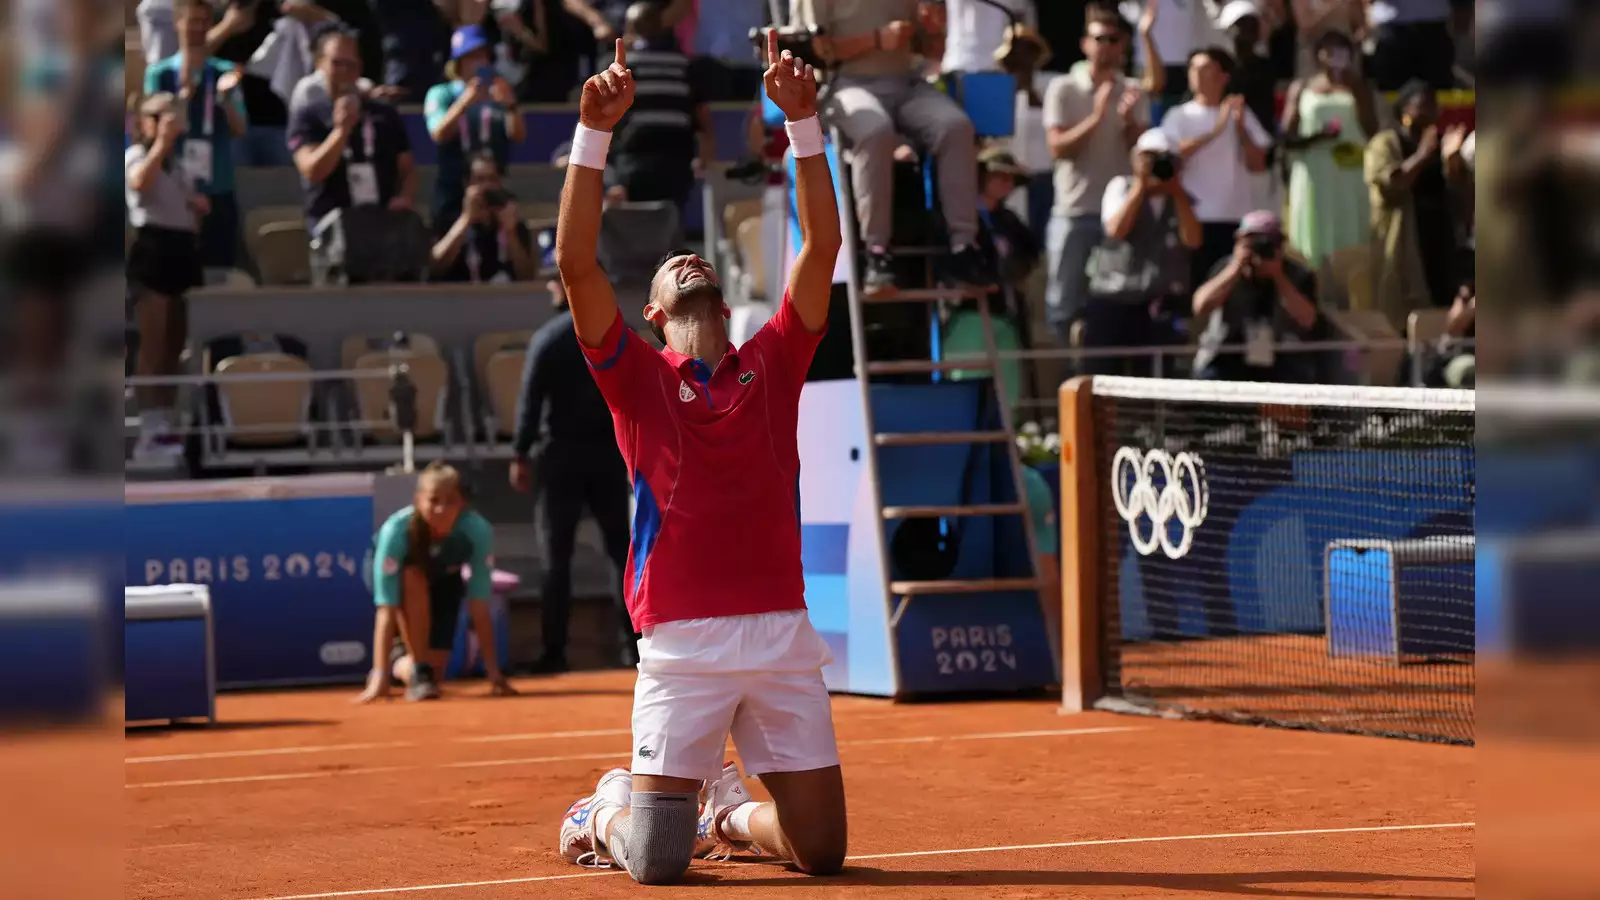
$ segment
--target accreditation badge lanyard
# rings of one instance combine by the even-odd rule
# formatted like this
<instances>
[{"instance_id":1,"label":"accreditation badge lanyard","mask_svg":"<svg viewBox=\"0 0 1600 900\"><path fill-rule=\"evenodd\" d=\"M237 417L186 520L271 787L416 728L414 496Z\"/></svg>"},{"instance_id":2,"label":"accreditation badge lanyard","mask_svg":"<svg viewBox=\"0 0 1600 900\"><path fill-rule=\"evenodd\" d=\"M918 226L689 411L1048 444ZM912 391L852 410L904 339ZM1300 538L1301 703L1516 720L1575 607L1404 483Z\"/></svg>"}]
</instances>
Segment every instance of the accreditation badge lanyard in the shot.
<instances>
[{"instance_id":1,"label":"accreditation badge lanyard","mask_svg":"<svg viewBox=\"0 0 1600 900\"><path fill-rule=\"evenodd\" d=\"M364 150L362 162L354 162L352 148L347 144L344 153L347 164L347 181L349 188L351 204L356 206L377 204L379 199L378 185L373 161L375 153L375 127L370 117L363 116L361 126Z\"/></svg>"},{"instance_id":2,"label":"accreditation badge lanyard","mask_svg":"<svg viewBox=\"0 0 1600 900\"><path fill-rule=\"evenodd\" d=\"M215 129L215 112L217 96L216 72L209 66L202 68L199 78L202 98L204 103L201 119L201 139L188 139L184 141L183 154L183 168L193 182L209 184L213 178L213 154L212 139Z\"/></svg>"},{"instance_id":3,"label":"accreditation badge lanyard","mask_svg":"<svg viewBox=\"0 0 1600 900\"><path fill-rule=\"evenodd\" d=\"M489 147L491 143L493 121L496 109L491 105L485 104L479 107L479 147ZM473 151L469 128L464 125L458 129L464 155L470 157Z\"/></svg>"}]
</instances>

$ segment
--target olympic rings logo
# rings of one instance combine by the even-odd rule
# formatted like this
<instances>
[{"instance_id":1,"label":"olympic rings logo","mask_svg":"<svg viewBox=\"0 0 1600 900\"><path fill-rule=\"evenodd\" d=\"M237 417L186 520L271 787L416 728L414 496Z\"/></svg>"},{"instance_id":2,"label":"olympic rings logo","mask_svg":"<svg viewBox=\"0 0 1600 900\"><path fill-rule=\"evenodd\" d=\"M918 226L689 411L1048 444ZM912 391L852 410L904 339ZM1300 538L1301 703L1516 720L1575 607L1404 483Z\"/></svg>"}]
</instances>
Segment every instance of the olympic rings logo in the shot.
<instances>
[{"instance_id":1,"label":"olympic rings logo","mask_svg":"<svg viewBox=\"0 0 1600 900\"><path fill-rule=\"evenodd\" d=\"M1172 455L1160 449L1143 453L1131 447L1122 447L1115 454L1111 468L1112 494L1117 512L1126 523L1134 548L1142 555L1151 556L1158 546L1171 559L1183 558L1190 549L1195 531L1203 522L1207 513L1209 494L1200 457L1186 452ZM1139 520L1148 517L1153 526L1147 538L1140 532ZM1174 540L1169 524L1175 518L1181 527L1180 536ZM1161 476L1158 490L1156 479L1157 472Z\"/></svg>"}]
</instances>

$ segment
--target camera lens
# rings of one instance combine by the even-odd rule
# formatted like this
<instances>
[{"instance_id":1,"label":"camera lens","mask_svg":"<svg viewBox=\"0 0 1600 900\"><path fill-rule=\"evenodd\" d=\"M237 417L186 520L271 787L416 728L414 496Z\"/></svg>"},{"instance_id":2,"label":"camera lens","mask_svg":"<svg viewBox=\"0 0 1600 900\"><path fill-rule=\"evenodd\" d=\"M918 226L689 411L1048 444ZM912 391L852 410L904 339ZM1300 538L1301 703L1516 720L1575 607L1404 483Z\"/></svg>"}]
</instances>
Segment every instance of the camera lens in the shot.
<instances>
[{"instance_id":1,"label":"camera lens","mask_svg":"<svg viewBox=\"0 0 1600 900\"><path fill-rule=\"evenodd\" d=\"M1176 163L1169 154L1160 154L1152 160L1150 170L1152 175L1156 178L1163 181L1170 180L1176 173Z\"/></svg>"}]
</instances>

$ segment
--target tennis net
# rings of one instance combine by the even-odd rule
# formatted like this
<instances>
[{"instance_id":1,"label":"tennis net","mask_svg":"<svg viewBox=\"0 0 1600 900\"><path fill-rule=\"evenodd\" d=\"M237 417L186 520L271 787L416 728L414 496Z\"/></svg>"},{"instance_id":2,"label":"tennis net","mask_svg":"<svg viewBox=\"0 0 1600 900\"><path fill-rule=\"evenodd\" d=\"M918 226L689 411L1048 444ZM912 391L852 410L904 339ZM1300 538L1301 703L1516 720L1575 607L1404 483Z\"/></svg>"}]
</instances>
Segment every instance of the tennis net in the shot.
<instances>
[{"instance_id":1,"label":"tennis net","mask_svg":"<svg viewBox=\"0 0 1600 900\"><path fill-rule=\"evenodd\" d=\"M1098 634L1102 708L1464 743L1473 741L1474 659L1474 397L1470 391L1252 384L1099 377L1092 379L1082 434L1098 489L1078 533L1094 533L1092 597Z\"/></svg>"}]
</instances>

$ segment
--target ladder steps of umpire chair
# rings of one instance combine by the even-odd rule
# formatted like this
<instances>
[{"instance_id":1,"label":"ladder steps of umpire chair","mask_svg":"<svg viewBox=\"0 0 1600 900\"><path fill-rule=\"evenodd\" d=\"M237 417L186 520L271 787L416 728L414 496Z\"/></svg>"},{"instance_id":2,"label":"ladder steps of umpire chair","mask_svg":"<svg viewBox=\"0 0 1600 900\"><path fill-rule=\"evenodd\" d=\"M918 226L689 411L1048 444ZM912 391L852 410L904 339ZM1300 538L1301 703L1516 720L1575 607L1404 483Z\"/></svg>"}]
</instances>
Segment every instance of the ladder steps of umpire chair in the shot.
<instances>
[{"instance_id":1,"label":"ladder steps of umpire chair","mask_svg":"<svg viewBox=\"0 0 1600 900\"><path fill-rule=\"evenodd\" d=\"M986 579L959 579L928 581L894 581L889 584L890 593L897 596L907 597L911 596L1041 590L1047 586L1042 578L990 578Z\"/></svg>"},{"instance_id":2,"label":"ladder steps of umpire chair","mask_svg":"<svg viewBox=\"0 0 1600 900\"><path fill-rule=\"evenodd\" d=\"M1034 592L1039 598L1042 616L1048 619L1045 609L1060 600L1046 596L1048 581L1037 572L1037 539L1032 516L1027 514L1027 490L1011 412L1007 404L1006 374L996 336L992 303L999 289L968 286L915 288L889 292L877 297L865 297L859 271L853 266L847 283L854 361L866 419L866 432L873 435L874 450L885 447L1003 445L1010 465L1015 503L948 507L896 507L884 505L877 452L867 454L874 504L881 514L876 536L883 560L889 560L888 521L916 516L1015 515L1020 516L1031 577L895 581L883 566L883 583L895 599L888 626L893 632L916 596L967 594L977 603L985 593ZM998 427L976 428L972 431L880 432L874 427L872 375L930 374L936 372L986 372L995 403ZM870 305L903 302L940 303L972 300L978 314L984 343L983 355L964 355L956 360L869 360L865 309ZM899 246L891 244L889 253L895 258L916 259L924 270L925 284L935 284L937 259L950 252L946 246ZM846 246L861 247L860 237L850 205L845 203L840 219ZM849 165L837 170L844 197L854 196ZM837 128L829 130L835 146L844 146ZM1056 650L1057 638L1050 636L1051 647Z\"/></svg>"},{"instance_id":3,"label":"ladder steps of umpire chair","mask_svg":"<svg viewBox=\"0 0 1600 900\"><path fill-rule=\"evenodd\" d=\"M919 518L974 517L1022 515L1027 511L1025 505L1018 503L988 504L933 506L887 506L882 509L882 517L887 520Z\"/></svg>"},{"instance_id":4,"label":"ladder steps of umpire chair","mask_svg":"<svg viewBox=\"0 0 1600 900\"><path fill-rule=\"evenodd\" d=\"M904 360L868 362L865 367L868 375L918 374L923 373L965 371L990 371L997 368L995 361L981 357L969 357L955 360Z\"/></svg>"},{"instance_id":5,"label":"ladder steps of umpire chair","mask_svg":"<svg viewBox=\"0 0 1600 900\"><path fill-rule=\"evenodd\" d=\"M1003 431L975 431L973 432L888 432L875 435L874 442L877 447L902 447L921 446L966 445L984 443L1006 443L1012 439L1010 433Z\"/></svg>"}]
</instances>

